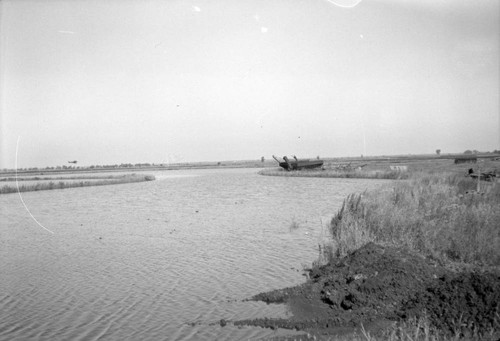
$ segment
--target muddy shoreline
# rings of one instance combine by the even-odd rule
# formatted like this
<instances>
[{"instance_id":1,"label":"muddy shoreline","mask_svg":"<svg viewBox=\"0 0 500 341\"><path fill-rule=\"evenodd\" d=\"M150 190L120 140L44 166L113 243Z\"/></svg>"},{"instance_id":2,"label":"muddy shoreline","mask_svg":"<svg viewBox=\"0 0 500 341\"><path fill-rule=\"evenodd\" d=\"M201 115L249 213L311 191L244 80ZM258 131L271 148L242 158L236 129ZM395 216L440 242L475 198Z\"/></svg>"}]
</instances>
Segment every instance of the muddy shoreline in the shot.
<instances>
[{"instance_id":1,"label":"muddy shoreline","mask_svg":"<svg viewBox=\"0 0 500 341\"><path fill-rule=\"evenodd\" d=\"M426 258L402 248L384 247L373 243L369 243L349 255L330 264L310 270L308 281L301 285L258 294L246 300L261 301L271 304L285 303L290 307L293 317L289 319L274 319L270 318L234 321L234 325L239 326L249 325L275 329L280 328L293 329L307 332L320 337L354 332L362 326L373 335L380 334L394 322L427 316L432 325L444 334L455 335L459 333L464 336L470 335L489 336L495 339L500 337L499 325L500 299L500 272L473 270L453 271L433 260Z\"/></svg>"}]
</instances>

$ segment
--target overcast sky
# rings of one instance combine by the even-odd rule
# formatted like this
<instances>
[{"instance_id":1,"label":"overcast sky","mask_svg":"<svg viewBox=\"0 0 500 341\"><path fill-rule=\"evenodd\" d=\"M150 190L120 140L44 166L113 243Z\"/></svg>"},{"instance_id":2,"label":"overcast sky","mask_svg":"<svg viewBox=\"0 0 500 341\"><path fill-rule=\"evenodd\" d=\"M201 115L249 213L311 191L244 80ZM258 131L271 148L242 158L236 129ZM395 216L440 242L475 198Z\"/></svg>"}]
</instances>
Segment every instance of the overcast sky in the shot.
<instances>
[{"instance_id":1,"label":"overcast sky","mask_svg":"<svg viewBox=\"0 0 500 341\"><path fill-rule=\"evenodd\" d=\"M500 149L499 94L499 2L495 0L270 0L138 0L4 1L0 1L0 130L0 168L14 168L16 144L19 140L18 167L57 166L77 159L80 165L150 162L154 163L256 159L286 154L301 157L322 157L432 153L439 148L444 153L474 149L485 151Z\"/></svg>"}]
</instances>

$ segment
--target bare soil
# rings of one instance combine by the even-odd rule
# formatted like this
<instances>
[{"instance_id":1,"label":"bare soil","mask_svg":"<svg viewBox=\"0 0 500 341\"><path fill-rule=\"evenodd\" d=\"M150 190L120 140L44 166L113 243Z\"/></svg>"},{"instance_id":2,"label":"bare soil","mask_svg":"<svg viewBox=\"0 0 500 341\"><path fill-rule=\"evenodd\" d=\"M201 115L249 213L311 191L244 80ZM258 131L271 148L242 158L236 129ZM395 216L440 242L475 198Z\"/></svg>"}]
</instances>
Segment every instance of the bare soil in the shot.
<instances>
[{"instance_id":1,"label":"bare soil","mask_svg":"<svg viewBox=\"0 0 500 341\"><path fill-rule=\"evenodd\" d=\"M451 334L459 330L465 335L469 333L490 333L498 322L500 307L500 273L474 271L454 272L431 260L402 248L386 247L370 243L336 262L310 271L310 279L303 285L273 291L256 295L248 300L263 301L269 303L288 303L294 317L287 319L259 319L235 321L234 325L250 325L271 328L283 328L301 330L320 335L338 335L344 333L350 333L361 324L372 333L376 334L395 321L425 314L434 326Z\"/></svg>"}]
</instances>

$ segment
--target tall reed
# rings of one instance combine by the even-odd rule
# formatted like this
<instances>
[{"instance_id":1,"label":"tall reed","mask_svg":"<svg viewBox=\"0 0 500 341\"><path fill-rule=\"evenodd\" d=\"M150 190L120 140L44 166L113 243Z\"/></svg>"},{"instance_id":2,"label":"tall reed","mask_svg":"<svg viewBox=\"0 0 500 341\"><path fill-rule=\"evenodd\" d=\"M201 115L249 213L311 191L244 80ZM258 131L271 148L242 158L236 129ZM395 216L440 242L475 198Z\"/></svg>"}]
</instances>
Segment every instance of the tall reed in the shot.
<instances>
[{"instance_id":1,"label":"tall reed","mask_svg":"<svg viewBox=\"0 0 500 341\"><path fill-rule=\"evenodd\" d=\"M439 259L487 265L500 265L500 183L482 183L482 193L475 192L477 181L457 175L418 174L409 181L392 183L375 192L352 195L345 199L342 207L331 221L330 228L333 239L335 256L342 256L371 241L407 247L411 249Z\"/></svg>"}]
</instances>

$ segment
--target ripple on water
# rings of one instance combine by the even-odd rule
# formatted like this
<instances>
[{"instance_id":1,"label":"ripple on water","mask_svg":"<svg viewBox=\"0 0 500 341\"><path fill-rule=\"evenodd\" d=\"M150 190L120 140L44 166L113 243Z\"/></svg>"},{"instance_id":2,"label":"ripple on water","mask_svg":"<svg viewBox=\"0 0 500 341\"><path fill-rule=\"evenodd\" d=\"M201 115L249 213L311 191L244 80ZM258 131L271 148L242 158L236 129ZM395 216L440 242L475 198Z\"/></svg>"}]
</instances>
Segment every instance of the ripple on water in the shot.
<instances>
[{"instance_id":1,"label":"ripple on water","mask_svg":"<svg viewBox=\"0 0 500 341\"><path fill-rule=\"evenodd\" d=\"M229 324L223 328L216 323L221 319L231 320L264 317L286 317L289 313L285 306L240 301L260 292L298 284L305 280L299 270L317 257L317 244L326 234L323 225L340 206L344 197L351 192L360 192L384 181L278 178L258 176L255 170L200 170L154 173L158 181L141 183L24 193L23 197L32 214L44 225L55 232L50 236L33 222L15 196L0 196L0 208L8 213L0 227L2 281L0 287L0 339L78 340L101 339L145 340L170 339L174 340L207 339L230 340L258 338L277 334L273 331L249 327L237 328ZM294 220L300 227L291 231L290 225ZM278 330L278 335L289 333Z\"/></svg>"}]
</instances>

